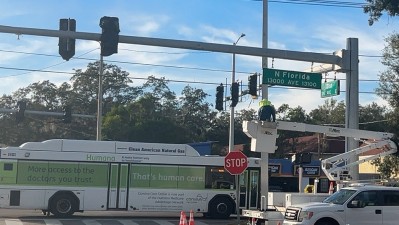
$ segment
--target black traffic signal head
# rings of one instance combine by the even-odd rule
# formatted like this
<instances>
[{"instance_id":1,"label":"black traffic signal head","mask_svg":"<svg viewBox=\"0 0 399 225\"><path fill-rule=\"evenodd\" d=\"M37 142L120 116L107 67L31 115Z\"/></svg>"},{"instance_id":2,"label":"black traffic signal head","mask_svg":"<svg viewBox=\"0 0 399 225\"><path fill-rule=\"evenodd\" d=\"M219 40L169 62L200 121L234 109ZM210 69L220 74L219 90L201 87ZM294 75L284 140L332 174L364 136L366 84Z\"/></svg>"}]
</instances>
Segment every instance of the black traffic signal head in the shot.
<instances>
[{"instance_id":1,"label":"black traffic signal head","mask_svg":"<svg viewBox=\"0 0 399 225\"><path fill-rule=\"evenodd\" d=\"M249 94L253 97L251 98L257 98L257 81L258 79L257 74L254 74L248 77Z\"/></svg>"},{"instance_id":2,"label":"black traffic signal head","mask_svg":"<svg viewBox=\"0 0 399 225\"><path fill-rule=\"evenodd\" d=\"M64 113L62 121L65 123L71 123L72 119L72 109L70 105L67 105L63 106L63 113Z\"/></svg>"},{"instance_id":3,"label":"black traffic signal head","mask_svg":"<svg viewBox=\"0 0 399 225\"><path fill-rule=\"evenodd\" d=\"M74 56L75 52L75 39L67 38L59 38L59 54L61 55L63 59L68 61L68 60ZM76 31L76 21L73 19L60 19L59 29L62 31Z\"/></svg>"},{"instance_id":4,"label":"black traffic signal head","mask_svg":"<svg viewBox=\"0 0 399 225\"><path fill-rule=\"evenodd\" d=\"M120 32L119 27L119 19L116 17L107 17L105 16L100 19L100 24L99 24L102 29L102 33L100 38L101 44L101 55L104 56L109 56L113 54L118 52L119 32Z\"/></svg>"},{"instance_id":5,"label":"black traffic signal head","mask_svg":"<svg viewBox=\"0 0 399 225\"><path fill-rule=\"evenodd\" d=\"M215 107L218 111L222 111L224 107L223 108L224 92L224 86L221 84L217 87L216 92L216 107Z\"/></svg>"},{"instance_id":6,"label":"black traffic signal head","mask_svg":"<svg viewBox=\"0 0 399 225\"><path fill-rule=\"evenodd\" d=\"M237 105L239 98L239 84L238 82L234 82L233 84L232 82L231 89L231 105L229 106L234 107Z\"/></svg>"}]
</instances>

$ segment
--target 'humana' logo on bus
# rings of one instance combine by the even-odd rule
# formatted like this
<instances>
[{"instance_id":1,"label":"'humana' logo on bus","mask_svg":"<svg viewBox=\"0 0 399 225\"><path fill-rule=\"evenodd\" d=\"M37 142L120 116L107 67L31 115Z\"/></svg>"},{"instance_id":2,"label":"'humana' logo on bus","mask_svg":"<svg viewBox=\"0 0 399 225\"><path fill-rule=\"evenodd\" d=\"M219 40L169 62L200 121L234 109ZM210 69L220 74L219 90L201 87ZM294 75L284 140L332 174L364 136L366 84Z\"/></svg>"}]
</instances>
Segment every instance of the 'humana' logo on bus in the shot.
<instances>
[{"instance_id":1,"label":"'humana' logo on bus","mask_svg":"<svg viewBox=\"0 0 399 225\"><path fill-rule=\"evenodd\" d=\"M113 162L115 161L115 157L113 156L104 156L94 155L88 154L86 158L87 161L100 161L109 162L109 161Z\"/></svg>"}]
</instances>

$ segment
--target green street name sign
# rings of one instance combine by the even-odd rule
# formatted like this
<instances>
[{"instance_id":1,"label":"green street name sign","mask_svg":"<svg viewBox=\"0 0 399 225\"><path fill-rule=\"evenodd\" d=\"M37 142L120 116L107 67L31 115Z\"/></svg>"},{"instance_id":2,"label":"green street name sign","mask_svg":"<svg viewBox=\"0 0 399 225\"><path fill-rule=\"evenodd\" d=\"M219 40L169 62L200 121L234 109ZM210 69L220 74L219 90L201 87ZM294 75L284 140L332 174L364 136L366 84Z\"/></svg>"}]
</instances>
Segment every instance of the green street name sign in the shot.
<instances>
[{"instance_id":1,"label":"green street name sign","mask_svg":"<svg viewBox=\"0 0 399 225\"><path fill-rule=\"evenodd\" d=\"M321 80L322 76L321 73L312 73L292 71L272 69L268 68L263 68L263 80L262 84L278 85L283 86L289 86L305 88L317 89L321 89Z\"/></svg>"},{"instance_id":2,"label":"green street name sign","mask_svg":"<svg viewBox=\"0 0 399 225\"><path fill-rule=\"evenodd\" d=\"M335 80L331 81L325 82L321 84L321 96L322 98L327 97L335 96L340 94L340 80Z\"/></svg>"}]
</instances>

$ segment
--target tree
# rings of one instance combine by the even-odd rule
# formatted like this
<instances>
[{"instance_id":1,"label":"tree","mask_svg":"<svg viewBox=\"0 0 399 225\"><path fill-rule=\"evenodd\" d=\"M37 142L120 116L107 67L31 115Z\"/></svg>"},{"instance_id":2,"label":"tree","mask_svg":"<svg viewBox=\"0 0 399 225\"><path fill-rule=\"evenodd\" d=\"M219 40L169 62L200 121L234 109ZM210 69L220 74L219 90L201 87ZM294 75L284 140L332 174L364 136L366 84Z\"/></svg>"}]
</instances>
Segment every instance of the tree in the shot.
<instances>
[{"instance_id":1,"label":"tree","mask_svg":"<svg viewBox=\"0 0 399 225\"><path fill-rule=\"evenodd\" d=\"M325 124L329 124L333 126L344 126L345 122L345 105L343 101L338 102L338 101L332 98L325 100L324 104L313 110L309 113L310 118L310 122L313 124L318 124L320 125Z\"/></svg>"},{"instance_id":2,"label":"tree","mask_svg":"<svg viewBox=\"0 0 399 225\"><path fill-rule=\"evenodd\" d=\"M99 68L100 62L96 60L96 62L88 64L86 70L77 69L71 79L72 85L72 93L69 97L74 99L75 108L79 109L79 112L85 114L95 114L97 111L98 88L99 84L98 80L99 74ZM114 65L103 64L103 78L102 82L103 98L109 100L108 104L125 104L138 97L142 90L140 88L131 86L133 82L129 77L129 73ZM108 105L109 110L112 105Z\"/></svg>"},{"instance_id":3,"label":"tree","mask_svg":"<svg viewBox=\"0 0 399 225\"><path fill-rule=\"evenodd\" d=\"M397 0L367 0L365 1L369 4L364 7L364 12L369 14L369 25L373 25L374 22L378 21L378 20L382 15L385 10L390 17L398 16L399 14L399 9L398 4L399 6L399 1Z\"/></svg>"},{"instance_id":4,"label":"tree","mask_svg":"<svg viewBox=\"0 0 399 225\"><path fill-rule=\"evenodd\" d=\"M360 129L366 130L377 131L385 132L387 127L388 122L387 117L387 109L385 106L381 106L377 105L378 104L374 102L370 104L365 106L359 106L359 125Z\"/></svg>"},{"instance_id":5,"label":"tree","mask_svg":"<svg viewBox=\"0 0 399 225\"><path fill-rule=\"evenodd\" d=\"M383 51L383 55L382 64L387 67L386 71L380 73L380 81L379 86L376 90L377 94L388 101L391 106L396 108L399 107L399 34L393 34L385 39L387 43Z\"/></svg>"},{"instance_id":6,"label":"tree","mask_svg":"<svg viewBox=\"0 0 399 225\"><path fill-rule=\"evenodd\" d=\"M210 141L215 141L215 142L212 146L212 154L221 155L225 155L228 153L228 149L223 148L229 145L229 132L230 116L228 112L224 111L222 111L219 115L210 121L211 122L211 126L206 135L206 139Z\"/></svg>"},{"instance_id":7,"label":"tree","mask_svg":"<svg viewBox=\"0 0 399 225\"><path fill-rule=\"evenodd\" d=\"M193 88L187 85L182 92L182 97L180 97L180 110L178 110L179 114L178 118L182 125L186 127L187 131L193 142L197 141L204 140L206 135L206 131L211 128L211 121L216 117L216 112L211 112L211 104L206 101L206 97L210 96L202 90Z\"/></svg>"},{"instance_id":8,"label":"tree","mask_svg":"<svg viewBox=\"0 0 399 225\"><path fill-rule=\"evenodd\" d=\"M275 153L272 157L280 158L288 154L296 153L297 147L298 137L309 135L309 133L293 131L278 131L279 135L278 140L277 138L276 144L278 147ZM276 111L276 117L280 120L305 123L309 121L309 116L306 112L300 105L295 108L291 108L288 104L282 104Z\"/></svg>"},{"instance_id":9,"label":"tree","mask_svg":"<svg viewBox=\"0 0 399 225\"><path fill-rule=\"evenodd\" d=\"M397 177L399 173L399 166L398 168L399 161L399 157L390 155L383 158L384 159L379 158L371 162L373 163L370 164L376 165L378 169L377 169L381 176L381 179L389 179L393 177Z\"/></svg>"},{"instance_id":10,"label":"tree","mask_svg":"<svg viewBox=\"0 0 399 225\"><path fill-rule=\"evenodd\" d=\"M387 43L383 51L382 64L386 66L386 70L379 74L380 79L379 86L376 90L377 94L387 101L392 108L390 111L386 112L385 117L380 117L386 120L386 123L381 124L379 129L383 129L383 131L394 133L397 137L399 133L399 71L399 34L396 33L389 36L386 40ZM377 165L378 169L382 177L387 178L398 174L399 169L398 158L396 155L390 155L378 160L373 161L373 164ZM383 109L376 109L377 111L381 111ZM398 4L396 0L396 8Z\"/></svg>"},{"instance_id":11,"label":"tree","mask_svg":"<svg viewBox=\"0 0 399 225\"><path fill-rule=\"evenodd\" d=\"M3 95L0 99L0 107L7 108L15 108L17 101L22 100L27 101L27 109L30 110L61 113L63 105L70 105L74 114L96 115L97 111L98 77L99 62L94 63L89 63L85 71L81 70L76 70L69 83L65 82L58 86L47 80L34 83L19 89L11 95ZM46 117L42 115L26 114L22 123L18 124L15 123L15 115L3 114L0 120L0 125L5 130L3 135L0 138L0 142L7 145L18 145L27 141L41 141L54 138L85 139L95 139L96 127L96 121L93 119L74 117L71 124L65 124L61 122L61 118L52 116ZM132 87L128 72L122 71L118 66L105 64L103 86L106 106L106 110L111 109L113 104L116 106L126 104L137 97L141 92L141 87Z\"/></svg>"},{"instance_id":12,"label":"tree","mask_svg":"<svg viewBox=\"0 0 399 225\"><path fill-rule=\"evenodd\" d=\"M180 99L176 97L175 93L170 90L164 78L158 79L150 75L147 81L140 89L142 93L137 99L133 100L128 104L115 110L105 116L104 121L104 134L106 139L120 140L114 133L120 133L121 137L128 141L153 142L176 143L185 143L207 141L207 133L211 126L211 121L216 117L216 112L211 111L211 105L205 101L208 95L202 90L187 86L183 89ZM119 126L126 127L124 131L113 131ZM118 115L121 111L124 116Z\"/></svg>"}]
</instances>

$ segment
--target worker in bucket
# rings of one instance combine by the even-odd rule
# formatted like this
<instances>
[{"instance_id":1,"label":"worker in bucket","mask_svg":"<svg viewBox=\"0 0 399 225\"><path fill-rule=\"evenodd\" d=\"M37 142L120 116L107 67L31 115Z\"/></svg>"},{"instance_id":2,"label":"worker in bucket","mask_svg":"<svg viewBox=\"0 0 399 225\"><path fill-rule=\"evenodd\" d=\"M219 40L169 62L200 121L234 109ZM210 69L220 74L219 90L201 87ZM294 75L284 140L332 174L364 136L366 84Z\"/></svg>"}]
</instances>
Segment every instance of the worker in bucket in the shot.
<instances>
[{"instance_id":1,"label":"worker in bucket","mask_svg":"<svg viewBox=\"0 0 399 225\"><path fill-rule=\"evenodd\" d=\"M259 107L258 114L258 119L261 121L275 122L276 116L276 112L274 107L269 100L265 99L262 99L259 103L260 109Z\"/></svg>"}]
</instances>

